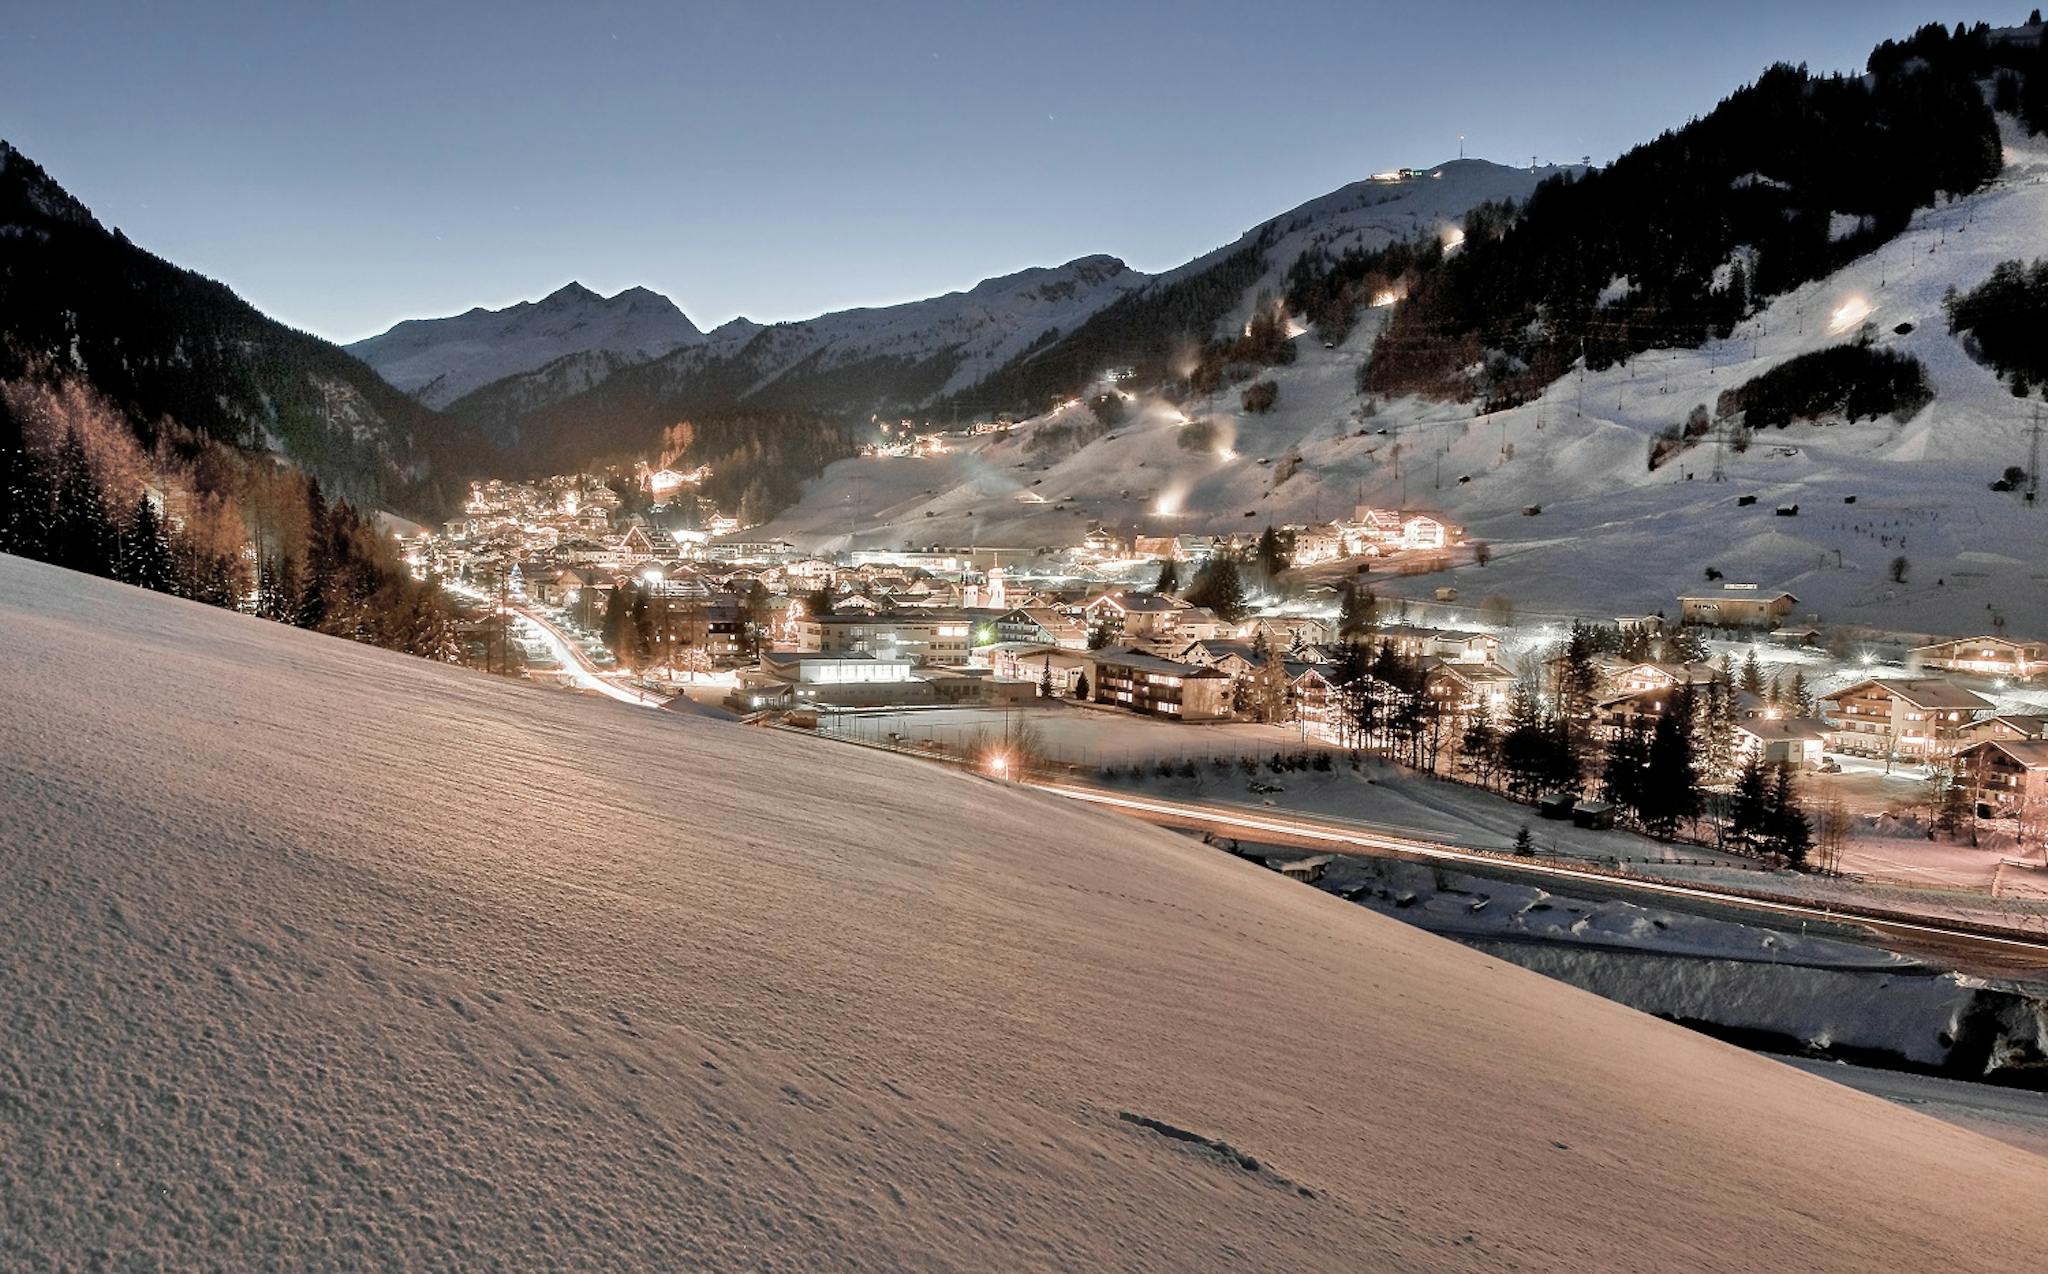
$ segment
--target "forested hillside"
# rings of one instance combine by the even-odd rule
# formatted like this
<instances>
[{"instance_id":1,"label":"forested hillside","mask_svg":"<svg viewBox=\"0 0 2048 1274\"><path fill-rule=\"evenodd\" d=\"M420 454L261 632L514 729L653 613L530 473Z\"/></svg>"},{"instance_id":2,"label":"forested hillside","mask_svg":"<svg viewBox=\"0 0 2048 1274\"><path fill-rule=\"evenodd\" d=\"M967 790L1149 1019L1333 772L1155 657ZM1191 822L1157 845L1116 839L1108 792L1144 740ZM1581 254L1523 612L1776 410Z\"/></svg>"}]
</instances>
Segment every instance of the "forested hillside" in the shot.
<instances>
[{"instance_id":1,"label":"forested hillside","mask_svg":"<svg viewBox=\"0 0 2048 1274\"><path fill-rule=\"evenodd\" d=\"M1495 206L1469 217L1459 251L1416 260L1416 277L1361 374L1361 387L1375 393L1518 401L1583 358L1596 370L1653 347L1690 347L1727 332L1761 302L1836 269L1901 232L1914 210L1980 187L2000 172L1999 132L1982 83L2040 58L2038 52L1991 43L1983 27L1968 31L1929 26L1904 43L1887 42L1872 53L1866 77L1816 76L1803 67L1776 66L1702 118L1627 152L1607 168L1544 183L1523 207Z\"/></svg>"},{"instance_id":2,"label":"forested hillside","mask_svg":"<svg viewBox=\"0 0 2048 1274\"><path fill-rule=\"evenodd\" d=\"M432 515L452 497L457 459L474 444L467 428L438 418L334 345L270 320L219 283L156 257L102 226L35 163L0 141L0 381L84 381L130 422L143 449L152 450L167 423L234 447L278 451L336 491L368 504Z\"/></svg>"}]
</instances>

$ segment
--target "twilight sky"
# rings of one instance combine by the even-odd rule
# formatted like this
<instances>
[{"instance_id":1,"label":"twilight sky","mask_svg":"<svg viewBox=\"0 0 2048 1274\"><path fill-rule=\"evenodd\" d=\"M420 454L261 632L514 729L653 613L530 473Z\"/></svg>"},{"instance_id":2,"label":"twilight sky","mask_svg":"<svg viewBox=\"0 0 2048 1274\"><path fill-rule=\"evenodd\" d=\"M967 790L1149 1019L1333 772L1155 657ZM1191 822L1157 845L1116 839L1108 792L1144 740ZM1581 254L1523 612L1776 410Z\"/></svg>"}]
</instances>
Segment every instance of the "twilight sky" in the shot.
<instances>
[{"instance_id":1,"label":"twilight sky","mask_svg":"<svg viewBox=\"0 0 2048 1274\"><path fill-rule=\"evenodd\" d=\"M1231 239L1254 223L1379 168L1451 158L1463 132L1469 154L1511 163L1605 158L1706 108L1774 60L1859 72L1872 44L1931 20L2017 22L2026 12L1964 8L1944 0L1719 0L1714 5L1482 0L1466 3L1067 3L952 3L599 0L553 6L468 3L65 3L14 5L0 40L0 132L138 244L226 282L271 315L340 341L372 334L397 320L537 297L574 278L607 294L636 283L667 293L705 329L738 313L766 321L931 295L1016 269L1106 251L1148 271L1166 268Z\"/></svg>"}]
</instances>

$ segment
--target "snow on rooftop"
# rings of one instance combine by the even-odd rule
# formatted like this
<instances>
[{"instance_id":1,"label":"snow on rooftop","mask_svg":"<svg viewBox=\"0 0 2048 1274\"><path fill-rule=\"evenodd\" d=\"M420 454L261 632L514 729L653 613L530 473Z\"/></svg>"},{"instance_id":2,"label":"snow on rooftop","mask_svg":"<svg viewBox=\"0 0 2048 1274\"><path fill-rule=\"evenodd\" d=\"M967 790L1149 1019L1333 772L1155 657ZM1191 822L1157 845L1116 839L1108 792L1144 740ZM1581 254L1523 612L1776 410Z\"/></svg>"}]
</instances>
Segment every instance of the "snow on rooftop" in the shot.
<instances>
[{"instance_id":1,"label":"snow on rooftop","mask_svg":"<svg viewBox=\"0 0 2048 1274\"><path fill-rule=\"evenodd\" d=\"M266 1267L532 1264L657 1268L1359 1268L1781 1269L1994 1268L2048 1243L2048 1162L1512 968L1178 837L889 755L614 704L451 669L0 556L0 961L8 1004L0 1044L0 1264Z\"/></svg>"}]
</instances>

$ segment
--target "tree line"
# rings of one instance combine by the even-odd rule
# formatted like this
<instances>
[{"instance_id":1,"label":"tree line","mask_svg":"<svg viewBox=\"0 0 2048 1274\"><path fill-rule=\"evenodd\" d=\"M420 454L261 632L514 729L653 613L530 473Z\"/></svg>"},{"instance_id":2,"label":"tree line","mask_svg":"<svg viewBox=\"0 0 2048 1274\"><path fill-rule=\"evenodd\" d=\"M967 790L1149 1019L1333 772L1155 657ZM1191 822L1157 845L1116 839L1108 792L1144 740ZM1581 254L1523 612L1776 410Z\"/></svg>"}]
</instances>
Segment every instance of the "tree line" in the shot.
<instances>
[{"instance_id":1,"label":"tree line","mask_svg":"<svg viewBox=\"0 0 2048 1274\"><path fill-rule=\"evenodd\" d=\"M1739 667L1729 663L1716 678L1676 686L1660 714L1631 716L1611 731L1596 730L1597 654L1631 649L1635 658L1706 655L1697 637L1660 639L1577 622L1549 664L1548 694L1536 676L1518 679L1500 716L1432 688L1423 662L1370 639L1370 627L1361 626L1325 674L1335 689L1331 717L1340 744L1436 774L1445 762L1481 787L1530 803L1550 793L1596 793L1614 809L1618 821L1661 840L1715 828L1723 845L1804 865L1813 846L1813 826L1790 769L1743 753L1737 743L1737 688L1806 713L1813 705L1802 679L1786 684L1765 678L1753 656Z\"/></svg>"},{"instance_id":2,"label":"tree line","mask_svg":"<svg viewBox=\"0 0 2048 1274\"><path fill-rule=\"evenodd\" d=\"M1391 252L1297 262L1289 293L1330 330L1342 330L1371 287L1400 283L1407 288L1359 375L1361 391L1465 399L1484 394L1496 406L1526 399L1579 362L1598 370L1651 348L1694 346L1727 333L1761 301L1821 276L1897 235L1917 208L1979 188L1999 173L2002 161L1995 116L1978 83L2007 52L1988 44L1984 28L1947 30L1937 24L1902 45L1879 46L1866 77L1816 76L1803 67L1777 65L1697 120L1629 151L1604 168L1554 177L1539 186L1524 205L1487 205L1468 214L1459 251L1447 255L1426 244ZM1837 212L1859 216L1858 228L1841 235ZM1618 276L1632 285L1619 299L1608 290Z\"/></svg>"},{"instance_id":3,"label":"tree line","mask_svg":"<svg viewBox=\"0 0 2048 1274\"><path fill-rule=\"evenodd\" d=\"M41 446L9 394L0 388L0 551L180 597L442 661L457 661L463 653L455 617L437 588L413 579L372 525L346 501L327 501L317 480L187 436L197 460L167 485L189 489L190 515L181 519L166 516L167 496L136 481L108 482L87 446L92 423L65 426L53 449ZM244 527L243 508L261 525L252 545Z\"/></svg>"},{"instance_id":4,"label":"tree line","mask_svg":"<svg viewBox=\"0 0 2048 1274\"><path fill-rule=\"evenodd\" d=\"M2041 257L2029 267L2017 259L1999 263L1982 284L1961 295L1951 291L1945 302L1951 332L1961 336L1969 353L2005 377L2015 397L2026 397L2034 387L2048 386L2048 341L2041 338L2048 329L2048 257ZM2048 84L2048 71L2041 78Z\"/></svg>"}]
</instances>

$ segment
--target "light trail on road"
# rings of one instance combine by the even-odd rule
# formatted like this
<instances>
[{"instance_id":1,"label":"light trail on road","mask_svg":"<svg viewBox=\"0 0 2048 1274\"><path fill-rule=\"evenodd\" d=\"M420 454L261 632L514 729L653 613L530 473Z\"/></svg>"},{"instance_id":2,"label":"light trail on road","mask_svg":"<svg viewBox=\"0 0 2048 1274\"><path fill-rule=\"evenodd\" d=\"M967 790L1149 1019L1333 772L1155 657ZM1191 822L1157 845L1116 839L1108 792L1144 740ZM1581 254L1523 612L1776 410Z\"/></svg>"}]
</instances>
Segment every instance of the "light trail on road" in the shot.
<instances>
[{"instance_id":1,"label":"light trail on road","mask_svg":"<svg viewBox=\"0 0 2048 1274\"><path fill-rule=\"evenodd\" d=\"M644 707L660 707L665 701L619 685L603 676L596 668L555 624L538 613L527 608L515 606L508 608L539 630L542 639L556 659L568 670L571 682L581 688L593 690L617 701Z\"/></svg>"}]
</instances>

